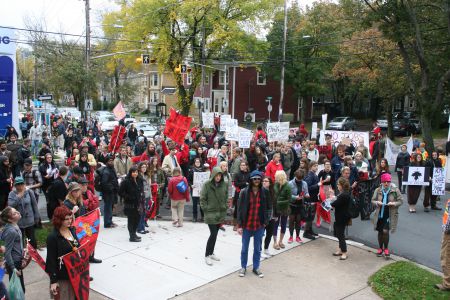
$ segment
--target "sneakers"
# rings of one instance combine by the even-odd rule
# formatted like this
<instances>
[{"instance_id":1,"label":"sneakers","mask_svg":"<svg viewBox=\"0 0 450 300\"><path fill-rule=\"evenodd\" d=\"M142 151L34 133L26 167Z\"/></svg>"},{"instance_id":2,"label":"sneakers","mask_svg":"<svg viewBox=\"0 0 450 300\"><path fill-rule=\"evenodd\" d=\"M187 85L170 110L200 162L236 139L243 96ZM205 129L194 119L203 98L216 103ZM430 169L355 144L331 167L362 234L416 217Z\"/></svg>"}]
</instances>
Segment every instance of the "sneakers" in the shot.
<instances>
[{"instance_id":1,"label":"sneakers","mask_svg":"<svg viewBox=\"0 0 450 300\"><path fill-rule=\"evenodd\" d=\"M384 249L384 254L385 258L389 258L390 257L390 253L388 249Z\"/></svg>"},{"instance_id":2,"label":"sneakers","mask_svg":"<svg viewBox=\"0 0 450 300\"><path fill-rule=\"evenodd\" d=\"M272 256L269 250L270 249L264 249L263 254L264 252L264 255L268 256L266 257L271 257Z\"/></svg>"},{"instance_id":3,"label":"sneakers","mask_svg":"<svg viewBox=\"0 0 450 300\"><path fill-rule=\"evenodd\" d=\"M303 236L304 238L312 240L315 240L315 236L309 233L304 233Z\"/></svg>"},{"instance_id":4,"label":"sneakers","mask_svg":"<svg viewBox=\"0 0 450 300\"><path fill-rule=\"evenodd\" d=\"M300 237L298 235L296 238L296 242L298 243L302 243L302 241Z\"/></svg>"},{"instance_id":5,"label":"sneakers","mask_svg":"<svg viewBox=\"0 0 450 300\"><path fill-rule=\"evenodd\" d=\"M288 245L289 244L293 243L293 237L291 237L293 236L289 237L288 241Z\"/></svg>"},{"instance_id":6,"label":"sneakers","mask_svg":"<svg viewBox=\"0 0 450 300\"><path fill-rule=\"evenodd\" d=\"M432 206L431 209L431 210L435 210L440 211L443 209L441 208L436 206Z\"/></svg>"},{"instance_id":7,"label":"sneakers","mask_svg":"<svg viewBox=\"0 0 450 300\"><path fill-rule=\"evenodd\" d=\"M133 237L128 240L131 242L141 242L141 239L137 237Z\"/></svg>"},{"instance_id":8,"label":"sneakers","mask_svg":"<svg viewBox=\"0 0 450 300\"><path fill-rule=\"evenodd\" d=\"M245 268L241 268L239 272L238 273L239 277L244 277L246 273L246 269Z\"/></svg>"},{"instance_id":9,"label":"sneakers","mask_svg":"<svg viewBox=\"0 0 450 300\"><path fill-rule=\"evenodd\" d=\"M210 256L206 256L208 257L205 257L205 263L210 266L214 265L213 264L212 260Z\"/></svg>"},{"instance_id":10,"label":"sneakers","mask_svg":"<svg viewBox=\"0 0 450 300\"><path fill-rule=\"evenodd\" d=\"M424 210L424 212L430 212L430 211L429 207L425 207Z\"/></svg>"},{"instance_id":11,"label":"sneakers","mask_svg":"<svg viewBox=\"0 0 450 300\"><path fill-rule=\"evenodd\" d=\"M376 257L382 257L383 253L383 249L379 248L377 251L376 255L378 256Z\"/></svg>"},{"instance_id":12,"label":"sneakers","mask_svg":"<svg viewBox=\"0 0 450 300\"><path fill-rule=\"evenodd\" d=\"M213 254L209 256L211 260L218 261L220 261L220 257L219 259L216 255L215 257L215 254Z\"/></svg>"},{"instance_id":13,"label":"sneakers","mask_svg":"<svg viewBox=\"0 0 450 300\"><path fill-rule=\"evenodd\" d=\"M264 275L261 271L260 269L256 269L258 270L253 270L253 273L259 277L259 278L263 278L264 276Z\"/></svg>"},{"instance_id":14,"label":"sneakers","mask_svg":"<svg viewBox=\"0 0 450 300\"><path fill-rule=\"evenodd\" d=\"M176 220L172 222L172 224L174 227L178 227L178 220Z\"/></svg>"}]
</instances>

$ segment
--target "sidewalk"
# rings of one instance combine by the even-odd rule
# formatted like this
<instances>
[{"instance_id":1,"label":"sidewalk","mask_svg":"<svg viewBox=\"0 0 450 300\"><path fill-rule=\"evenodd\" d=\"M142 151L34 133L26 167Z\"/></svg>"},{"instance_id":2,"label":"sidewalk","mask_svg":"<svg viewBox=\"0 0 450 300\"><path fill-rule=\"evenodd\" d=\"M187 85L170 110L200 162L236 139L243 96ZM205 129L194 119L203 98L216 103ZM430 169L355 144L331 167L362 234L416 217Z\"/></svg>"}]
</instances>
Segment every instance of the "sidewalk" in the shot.
<instances>
[{"instance_id":1,"label":"sidewalk","mask_svg":"<svg viewBox=\"0 0 450 300\"><path fill-rule=\"evenodd\" d=\"M228 225L225 232L220 231L216 245L216 254L222 260L209 267L204 262L205 244L210 232L205 224L186 222L182 228L174 228L168 221L159 221L157 225L151 223L149 227L157 232L143 235L141 243L129 243L125 218L114 218L119 227L113 229L101 229L96 248L96 257L103 259L103 264L91 264L91 274L94 278L91 287L90 299L167 299L175 297L183 299L223 299L225 294L227 298L240 299L267 299L271 298L302 299L379 299L367 285L367 280L370 275L389 262L379 258L366 250L350 246L348 261L340 261L330 254L336 249L337 242L322 237L314 241L306 241L300 245L296 243L289 245L282 251L270 250L275 256L269 259L263 259L261 267L266 277L261 280L251 273L250 266L246 278L239 278L237 274L240 264L241 237ZM25 272L27 299L48 299L49 282L47 275L33 262ZM250 264L252 250L250 249L249 260ZM45 258L45 250L40 254Z\"/></svg>"}]
</instances>

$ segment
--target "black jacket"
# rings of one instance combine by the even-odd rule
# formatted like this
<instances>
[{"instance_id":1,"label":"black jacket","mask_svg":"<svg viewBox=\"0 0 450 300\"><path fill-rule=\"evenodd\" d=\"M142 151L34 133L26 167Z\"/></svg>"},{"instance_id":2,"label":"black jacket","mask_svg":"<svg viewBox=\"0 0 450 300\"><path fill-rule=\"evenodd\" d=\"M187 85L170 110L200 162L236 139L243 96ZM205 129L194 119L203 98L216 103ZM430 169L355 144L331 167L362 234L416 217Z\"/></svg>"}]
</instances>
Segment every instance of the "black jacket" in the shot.
<instances>
[{"instance_id":1,"label":"black jacket","mask_svg":"<svg viewBox=\"0 0 450 300\"><path fill-rule=\"evenodd\" d=\"M111 167L107 166L103 170L101 174L101 180L102 192L105 193L117 193L119 189L118 184L118 180L116 172L114 168L115 167Z\"/></svg>"},{"instance_id":2,"label":"black jacket","mask_svg":"<svg viewBox=\"0 0 450 300\"><path fill-rule=\"evenodd\" d=\"M48 189L48 195L49 205L56 208L60 205L60 201L64 201L66 198L68 191L65 183L61 177L57 177L52 183Z\"/></svg>"},{"instance_id":3,"label":"black jacket","mask_svg":"<svg viewBox=\"0 0 450 300\"><path fill-rule=\"evenodd\" d=\"M409 153L405 152L399 152L399 153L397 157L395 167L395 171L398 171L399 169L403 169L404 167L409 166L410 162L410 157Z\"/></svg>"},{"instance_id":4,"label":"black jacket","mask_svg":"<svg viewBox=\"0 0 450 300\"><path fill-rule=\"evenodd\" d=\"M234 185L239 191L245 188L246 187L249 180L249 172L243 172L240 170L239 172L235 174L233 179L234 183Z\"/></svg>"},{"instance_id":5,"label":"black jacket","mask_svg":"<svg viewBox=\"0 0 450 300\"><path fill-rule=\"evenodd\" d=\"M121 183L119 189L119 194L124 200L124 210L125 214L132 211L137 211L140 202L144 195L143 179L139 176L137 177L135 182L129 175Z\"/></svg>"},{"instance_id":6,"label":"black jacket","mask_svg":"<svg viewBox=\"0 0 450 300\"><path fill-rule=\"evenodd\" d=\"M350 219L348 212L349 202L351 198L350 194L347 192L343 192L338 195L336 200L331 203L332 207L336 208L335 209L335 223L339 224L340 225L347 225L347 224Z\"/></svg>"},{"instance_id":7,"label":"black jacket","mask_svg":"<svg viewBox=\"0 0 450 300\"><path fill-rule=\"evenodd\" d=\"M308 190L310 197L308 201L306 202L317 202L319 201L318 197L319 193L319 187L318 183L320 182L318 177L314 172L310 171L309 172L305 178L304 180L308 185Z\"/></svg>"},{"instance_id":8,"label":"black jacket","mask_svg":"<svg viewBox=\"0 0 450 300\"><path fill-rule=\"evenodd\" d=\"M47 254L45 272L50 275L50 283L55 283L59 280L69 280L68 272L64 264L60 263L60 257L71 252L73 250L69 242L60 234L59 230L55 229L47 236ZM79 247L79 242L74 228L70 228L71 233L75 240L72 242L74 246Z\"/></svg>"},{"instance_id":9,"label":"black jacket","mask_svg":"<svg viewBox=\"0 0 450 300\"><path fill-rule=\"evenodd\" d=\"M31 157L31 154L30 149L23 146L21 146L17 153L17 164L22 168L23 168L24 162L25 159Z\"/></svg>"},{"instance_id":10,"label":"black jacket","mask_svg":"<svg viewBox=\"0 0 450 300\"><path fill-rule=\"evenodd\" d=\"M431 156L430 158L428 158L425 164L425 166L430 168L430 173L429 171L430 177L433 177L433 174L434 168L442 168L442 164L440 159L439 158L435 159L434 160Z\"/></svg>"},{"instance_id":11,"label":"black jacket","mask_svg":"<svg viewBox=\"0 0 450 300\"><path fill-rule=\"evenodd\" d=\"M240 227L242 227L246 225L248 218L248 211L250 207L250 199L251 187L245 187L240 193L237 205L237 222ZM269 191L263 188L260 188L260 203L258 215L259 215L259 220L262 225L266 226L270 220L272 213L272 200L270 199L270 195Z\"/></svg>"},{"instance_id":12,"label":"black jacket","mask_svg":"<svg viewBox=\"0 0 450 300\"><path fill-rule=\"evenodd\" d=\"M43 182L42 183L42 187L41 187L43 191L47 191L47 190L54 180L54 177L52 176L49 178L45 178L45 176L49 175L47 174L47 170L49 167L48 163L46 162L40 165L38 169L42 177ZM53 161L52 164L52 169L57 168L58 168L58 164L57 166Z\"/></svg>"}]
</instances>

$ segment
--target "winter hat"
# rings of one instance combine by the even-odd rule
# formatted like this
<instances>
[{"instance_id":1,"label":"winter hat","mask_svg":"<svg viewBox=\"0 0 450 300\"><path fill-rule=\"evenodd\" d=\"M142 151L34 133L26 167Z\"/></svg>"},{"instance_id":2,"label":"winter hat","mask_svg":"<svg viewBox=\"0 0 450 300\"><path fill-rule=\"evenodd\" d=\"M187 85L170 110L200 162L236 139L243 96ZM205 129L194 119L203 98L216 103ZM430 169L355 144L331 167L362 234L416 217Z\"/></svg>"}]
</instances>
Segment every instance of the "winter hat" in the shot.
<instances>
[{"instance_id":1,"label":"winter hat","mask_svg":"<svg viewBox=\"0 0 450 300\"><path fill-rule=\"evenodd\" d=\"M259 170L255 170L251 172L250 175L250 179L256 178L260 178L261 180L262 176L261 172L257 171Z\"/></svg>"},{"instance_id":2,"label":"winter hat","mask_svg":"<svg viewBox=\"0 0 450 300\"><path fill-rule=\"evenodd\" d=\"M382 183L387 182L391 182L391 175L388 173L383 173L381 176L381 181Z\"/></svg>"}]
</instances>

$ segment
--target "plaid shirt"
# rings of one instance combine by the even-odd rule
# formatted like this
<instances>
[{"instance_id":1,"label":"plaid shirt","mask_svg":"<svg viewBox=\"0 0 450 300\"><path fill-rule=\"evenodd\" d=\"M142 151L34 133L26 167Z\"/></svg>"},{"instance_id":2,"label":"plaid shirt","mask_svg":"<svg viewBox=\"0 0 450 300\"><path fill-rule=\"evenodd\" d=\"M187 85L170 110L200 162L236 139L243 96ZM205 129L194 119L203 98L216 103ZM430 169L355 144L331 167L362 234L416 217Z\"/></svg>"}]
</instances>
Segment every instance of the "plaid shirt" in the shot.
<instances>
[{"instance_id":1,"label":"plaid shirt","mask_svg":"<svg viewBox=\"0 0 450 300\"><path fill-rule=\"evenodd\" d=\"M32 170L28 172L24 170L22 174L22 176L24 179L25 185L28 186L34 185L40 183L42 183L42 177L39 171L37 170ZM39 188L34 188L33 190L37 196L38 194L39 196Z\"/></svg>"},{"instance_id":2,"label":"plaid shirt","mask_svg":"<svg viewBox=\"0 0 450 300\"><path fill-rule=\"evenodd\" d=\"M257 230L261 228L261 224L259 216L260 200L261 200L260 195L260 191L255 195L250 189L250 197L247 223L246 224L244 228L248 230L256 231Z\"/></svg>"}]
</instances>

